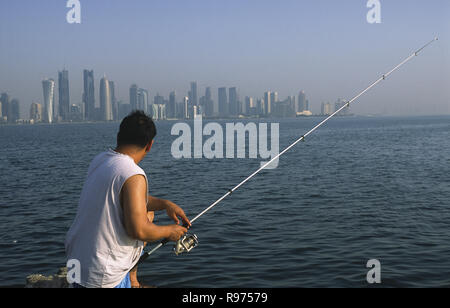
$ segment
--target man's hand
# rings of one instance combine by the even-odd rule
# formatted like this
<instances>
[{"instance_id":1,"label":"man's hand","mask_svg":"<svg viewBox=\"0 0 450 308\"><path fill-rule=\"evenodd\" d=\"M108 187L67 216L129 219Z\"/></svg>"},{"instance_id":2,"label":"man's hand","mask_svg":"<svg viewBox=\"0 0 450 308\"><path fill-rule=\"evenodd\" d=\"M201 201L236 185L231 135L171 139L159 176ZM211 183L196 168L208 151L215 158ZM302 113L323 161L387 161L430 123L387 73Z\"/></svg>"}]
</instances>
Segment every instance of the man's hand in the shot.
<instances>
[{"instance_id":1,"label":"man's hand","mask_svg":"<svg viewBox=\"0 0 450 308\"><path fill-rule=\"evenodd\" d=\"M186 228L178 225L170 225L171 230L170 235L167 239L170 241L177 242L185 233L186 235L187 230Z\"/></svg>"},{"instance_id":2,"label":"man's hand","mask_svg":"<svg viewBox=\"0 0 450 308\"><path fill-rule=\"evenodd\" d=\"M167 200L166 203L166 212L169 217L170 217L178 226L180 222L179 218L181 218L183 222L183 225L188 228L192 225L182 209L179 206L172 202Z\"/></svg>"}]
</instances>

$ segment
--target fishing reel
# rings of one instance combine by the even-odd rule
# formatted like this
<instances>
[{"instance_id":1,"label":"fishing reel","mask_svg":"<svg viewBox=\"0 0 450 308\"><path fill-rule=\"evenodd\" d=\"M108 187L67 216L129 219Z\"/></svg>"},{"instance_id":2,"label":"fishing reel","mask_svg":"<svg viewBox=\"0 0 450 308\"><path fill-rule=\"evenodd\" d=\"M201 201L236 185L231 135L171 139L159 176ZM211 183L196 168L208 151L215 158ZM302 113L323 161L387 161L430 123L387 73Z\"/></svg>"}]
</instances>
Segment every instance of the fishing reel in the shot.
<instances>
[{"instance_id":1,"label":"fishing reel","mask_svg":"<svg viewBox=\"0 0 450 308\"><path fill-rule=\"evenodd\" d=\"M198 239L196 235L194 234L186 234L186 235L179 239L176 243L174 247L174 251L177 256L181 254L190 252L190 251L198 245Z\"/></svg>"}]
</instances>

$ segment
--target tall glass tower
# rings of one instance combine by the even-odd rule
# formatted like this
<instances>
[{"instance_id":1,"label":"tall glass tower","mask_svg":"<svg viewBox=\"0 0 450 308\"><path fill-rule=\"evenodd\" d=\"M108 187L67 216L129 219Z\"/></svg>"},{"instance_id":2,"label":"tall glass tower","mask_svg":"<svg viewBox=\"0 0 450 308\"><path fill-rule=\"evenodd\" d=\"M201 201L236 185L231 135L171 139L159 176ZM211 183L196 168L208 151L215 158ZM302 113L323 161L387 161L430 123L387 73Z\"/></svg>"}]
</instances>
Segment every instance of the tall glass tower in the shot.
<instances>
[{"instance_id":1,"label":"tall glass tower","mask_svg":"<svg viewBox=\"0 0 450 308\"><path fill-rule=\"evenodd\" d=\"M272 102L271 100L272 96L270 90L269 92L265 92L264 97L264 114L266 115L270 115L272 112Z\"/></svg>"},{"instance_id":2,"label":"tall glass tower","mask_svg":"<svg viewBox=\"0 0 450 308\"><path fill-rule=\"evenodd\" d=\"M94 74L93 70L89 71L90 70L84 70L84 86L83 101L85 105L85 119L88 120L95 120L95 93L94 78Z\"/></svg>"},{"instance_id":3,"label":"tall glass tower","mask_svg":"<svg viewBox=\"0 0 450 308\"><path fill-rule=\"evenodd\" d=\"M110 84L108 80L107 81L106 76L105 76L101 79L100 84L100 107L101 117L103 121L111 121L113 120L112 111L112 106L111 95Z\"/></svg>"},{"instance_id":4,"label":"tall glass tower","mask_svg":"<svg viewBox=\"0 0 450 308\"><path fill-rule=\"evenodd\" d=\"M138 110L138 86L135 84L133 84L130 88L129 95L130 93L130 102L131 110Z\"/></svg>"},{"instance_id":5,"label":"tall glass tower","mask_svg":"<svg viewBox=\"0 0 450 308\"><path fill-rule=\"evenodd\" d=\"M58 83L59 105L59 114L64 121L66 121L70 119L70 105L69 82L69 75L67 70L62 70L64 71L58 72Z\"/></svg>"},{"instance_id":6,"label":"tall glass tower","mask_svg":"<svg viewBox=\"0 0 450 308\"><path fill-rule=\"evenodd\" d=\"M197 82L191 82L190 98L189 96L189 98L191 106L198 106L198 97L197 86Z\"/></svg>"},{"instance_id":7,"label":"tall glass tower","mask_svg":"<svg viewBox=\"0 0 450 308\"><path fill-rule=\"evenodd\" d=\"M300 91L298 98L298 105L296 109L296 112L302 112L309 109L306 103L306 96L304 91Z\"/></svg>"},{"instance_id":8,"label":"tall glass tower","mask_svg":"<svg viewBox=\"0 0 450 308\"><path fill-rule=\"evenodd\" d=\"M137 98L138 104L137 109L140 110L144 111L146 114L148 111L148 107L149 95L147 90L140 88L139 87L137 94Z\"/></svg>"},{"instance_id":9,"label":"tall glass tower","mask_svg":"<svg viewBox=\"0 0 450 308\"><path fill-rule=\"evenodd\" d=\"M167 117L170 118L176 118L177 116L177 109L176 96L176 92L174 91L172 91L169 96L169 101L167 111Z\"/></svg>"},{"instance_id":10,"label":"tall glass tower","mask_svg":"<svg viewBox=\"0 0 450 308\"><path fill-rule=\"evenodd\" d=\"M222 116L227 116L228 114L229 109L228 106L227 93L227 89L224 87L218 89L218 99L219 115Z\"/></svg>"},{"instance_id":11,"label":"tall glass tower","mask_svg":"<svg viewBox=\"0 0 450 308\"><path fill-rule=\"evenodd\" d=\"M233 116L237 116L239 114L239 110L238 101L237 91L236 87L231 87L233 88L229 88L229 114Z\"/></svg>"},{"instance_id":12,"label":"tall glass tower","mask_svg":"<svg viewBox=\"0 0 450 308\"><path fill-rule=\"evenodd\" d=\"M44 106L44 121L48 123L52 123L53 122L54 112L54 108L55 86L55 81L52 79L47 79L42 82L43 86Z\"/></svg>"},{"instance_id":13,"label":"tall glass tower","mask_svg":"<svg viewBox=\"0 0 450 308\"><path fill-rule=\"evenodd\" d=\"M3 117L8 117L9 109L9 95L6 93L2 93L0 97L2 116Z\"/></svg>"}]
</instances>

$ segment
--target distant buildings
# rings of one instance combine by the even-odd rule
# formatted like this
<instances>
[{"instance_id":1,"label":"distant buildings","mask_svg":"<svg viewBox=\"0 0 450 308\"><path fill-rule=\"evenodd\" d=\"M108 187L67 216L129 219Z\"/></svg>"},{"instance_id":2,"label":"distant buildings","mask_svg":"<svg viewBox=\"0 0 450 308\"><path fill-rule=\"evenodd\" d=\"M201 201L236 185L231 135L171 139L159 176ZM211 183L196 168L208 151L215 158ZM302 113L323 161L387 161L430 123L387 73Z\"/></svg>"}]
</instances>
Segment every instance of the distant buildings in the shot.
<instances>
[{"instance_id":1,"label":"distant buildings","mask_svg":"<svg viewBox=\"0 0 450 308\"><path fill-rule=\"evenodd\" d=\"M151 104L150 117L151 115L154 120L162 120L167 119L166 112L166 105L162 104Z\"/></svg>"},{"instance_id":2,"label":"distant buildings","mask_svg":"<svg viewBox=\"0 0 450 308\"><path fill-rule=\"evenodd\" d=\"M131 106L130 104L125 104L120 101L118 103L118 120L122 120L125 117L132 111Z\"/></svg>"},{"instance_id":3,"label":"distant buildings","mask_svg":"<svg viewBox=\"0 0 450 308\"><path fill-rule=\"evenodd\" d=\"M328 102L326 103L322 102L321 107L321 115L327 116L332 114L333 113L331 104Z\"/></svg>"},{"instance_id":4,"label":"distant buildings","mask_svg":"<svg viewBox=\"0 0 450 308\"><path fill-rule=\"evenodd\" d=\"M227 89L224 87L222 87L218 89L218 102L219 116L228 116L229 106L228 108Z\"/></svg>"},{"instance_id":5,"label":"distant buildings","mask_svg":"<svg viewBox=\"0 0 450 308\"><path fill-rule=\"evenodd\" d=\"M335 111L339 110L341 108L347 104L347 102L339 98L335 104ZM350 115L350 110L349 108L345 108L341 110L340 115L342 116L346 116Z\"/></svg>"},{"instance_id":6,"label":"distant buildings","mask_svg":"<svg viewBox=\"0 0 450 308\"><path fill-rule=\"evenodd\" d=\"M189 93L189 101L192 107L193 106L198 106L197 82L191 82L191 89Z\"/></svg>"},{"instance_id":7,"label":"distant buildings","mask_svg":"<svg viewBox=\"0 0 450 308\"><path fill-rule=\"evenodd\" d=\"M140 88L137 91L137 109L140 110L145 111L143 112L148 113L149 107L148 108L149 102L149 94L147 90Z\"/></svg>"},{"instance_id":8,"label":"distant buildings","mask_svg":"<svg viewBox=\"0 0 450 308\"><path fill-rule=\"evenodd\" d=\"M54 119L54 113L55 91L55 81L52 79L46 79L42 81L43 89L43 96L44 112L43 121L47 123L52 123Z\"/></svg>"},{"instance_id":9,"label":"distant buildings","mask_svg":"<svg viewBox=\"0 0 450 308\"><path fill-rule=\"evenodd\" d=\"M83 114L82 107L78 105L74 104L73 103L70 107L70 121L77 122L79 122L83 120Z\"/></svg>"},{"instance_id":10,"label":"distant buildings","mask_svg":"<svg viewBox=\"0 0 450 308\"><path fill-rule=\"evenodd\" d=\"M132 84L129 91L130 98L130 102L131 110L141 110L147 113L149 110L149 95L147 90L140 88L135 84Z\"/></svg>"},{"instance_id":11,"label":"distant buildings","mask_svg":"<svg viewBox=\"0 0 450 308\"><path fill-rule=\"evenodd\" d=\"M9 105L8 118L8 123L16 123L20 118L20 104L18 100L16 99L12 99Z\"/></svg>"},{"instance_id":12,"label":"distant buildings","mask_svg":"<svg viewBox=\"0 0 450 308\"><path fill-rule=\"evenodd\" d=\"M279 102L278 97L278 92L270 92L270 100L272 105L273 105Z\"/></svg>"},{"instance_id":13,"label":"distant buildings","mask_svg":"<svg viewBox=\"0 0 450 308\"><path fill-rule=\"evenodd\" d=\"M8 119L9 107L9 95L6 93L2 93L0 96L1 111L0 120L1 123L6 123Z\"/></svg>"},{"instance_id":14,"label":"distant buildings","mask_svg":"<svg viewBox=\"0 0 450 308\"><path fill-rule=\"evenodd\" d=\"M41 104L37 103L32 103L30 107L30 121L32 121L34 123L39 123L43 121L43 109Z\"/></svg>"},{"instance_id":15,"label":"distant buildings","mask_svg":"<svg viewBox=\"0 0 450 308\"><path fill-rule=\"evenodd\" d=\"M178 111L176 99L176 93L177 92L173 91L169 94L169 99L167 107L166 106L167 116L168 118L173 119L177 118L177 111Z\"/></svg>"},{"instance_id":16,"label":"distant buildings","mask_svg":"<svg viewBox=\"0 0 450 308\"><path fill-rule=\"evenodd\" d=\"M326 116L330 115L337 111L343 107L346 106L347 102L341 99L339 99L335 102L334 106L334 110L332 104L328 102L326 103L322 102L321 107L321 115ZM350 114L350 109L348 108L343 108L339 114L337 115L340 116L349 116Z\"/></svg>"},{"instance_id":17,"label":"distant buildings","mask_svg":"<svg viewBox=\"0 0 450 308\"><path fill-rule=\"evenodd\" d=\"M29 108L30 122L37 123L41 122L52 123L62 121L120 121L133 110L141 110L149 114L158 120L165 119L193 119L200 115L207 118L268 117L281 117L312 116L309 103L304 90L300 91L298 96L288 96L284 99L279 97L278 91L265 91L261 97L246 96L242 101L239 97L239 91L237 87L218 87L217 92L217 100L213 100L212 87L205 87L204 96L198 97L199 90L197 82L191 82L187 95L177 100L177 95L175 91L171 91L167 99L158 93L151 100L148 89L139 88L137 84L132 84L129 89L129 103L125 103L116 99L116 84L104 76L100 80L99 97L99 106L96 106L95 101L94 70L83 70L83 86L82 101L77 104L70 104L70 94L69 71L65 69L58 72L58 92L56 93L56 84L54 80L49 78L42 81L43 93L43 100L42 105L34 101ZM20 122L20 102L16 99L10 99L7 93L1 93L0 98L0 123L13 123ZM320 115L329 115L346 105L346 101L339 99L333 104L322 102ZM349 109L345 107L339 115L350 115ZM58 102L55 101L58 94Z\"/></svg>"},{"instance_id":18,"label":"distant buildings","mask_svg":"<svg viewBox=\"0 0 450 308\"><path fill-rule=\"evenodd\" d=\"M240 110L238 100L238 96L236 87L231 87L233 88L229 88L229 115L234 117L239 115L240 114Z\"/></svg>"},{"instance_id":19,"label":"distant buildings","mask_svg":"<svg viewBox=\"0 0 450 308\"><path fill-rule=\"evenodd\" d=\"M248 115L253 116L257 115L256 109L254 105L254 102L252 97L246 96L243 110L244 109L243 113Z\"/></svg>"},{"instance_id":20,"label":"distant buildings","mask_svg":"<svg viewBox=\"0 0 450 308\"><path fill-rule=\"evenodd\" d=\"M94 74L93 70L89 71L90 70L84 70L83 74L84 88L83 96L83 100L85 111L85 120L92 121L96 120L95 103L95 93L94 78Z\"/></svg>"},{"instance_id":21,"label":"distant buildings","mask_svg":"<svg viewBox=\"0 0 450 308\"><path fill-rule=\"evenodd\" d=\"M212 98L211 88L210 87L206 87L205 92L205 96L203 96L201 100L200 105L203 109L206 117L212 117L217 113L216 109L214 105L214 102Z\"/></svg>"},{"instance_id":22,"label":"distant buildings","mask_svg":"<svg viewBox=\"0 0 450 308\"><path fill-rule=\"evenodd\" d=\"M273 104L272 112L272 116L285 118L286 117L294 117L296 116L295 109L295 97L293 96L289 96L283 101L278 101Z\"/></svg>"},{"instance_id":23,"label":"distant buildings","mask_svg":"<svg viewBox=\"0 0 450 308\"><path fill-rule=\"evenodd\" d=\"M296 116L312 116L312 112L310 110L309 102L306 98L306 95L304 91L300 91L298 97L297 102L293 104L295 105Z\"/></svg>"},{"instance_id":24,"label":"distant buildings","mask_svg":"<svg viewBox=\"0 0 450 308\"><path fill-rule=\"evenodd\" d=\"M106 75L101 79L100 84L100 110L101 120L104 121L112 121L113 119L112 104L112 95L109 80L106 79Z\"/></svg>"},{"instance_id":25,"label":"distant buildings","mask_svg":"<svg viewBox=\"0 0 450 308\"><path fill-rule=\"evenodd\" d=\"M17 123L20 118L20 104L19 100L15 99L10 99L9 95L6 93L2 93L0 96L0 123L8 123L12 124Z\"/></svg>"},{"instance_id":26,"label":"distant buildings","mask_svg":"<svg viewBox=\"0 0 450 308\"><path fill-rule=\"evenodd\" d=\"M58 73L58 83L59 105L59 115L63 121L67 121L70 120L70 102L69 79L69 75L68 71L64 69L63 71L59 72Z\"/></svg>"},{"instance_id":27,"label":"distant buildings","mask_svg":"<svg viewBox=\"0 0 450 308\"><path fill-rule=\"evenodd\" d=\"M138 87L136 84L132 84L129 91L129 103L132 111L133 110L137 110L138 108Z\"/></svg>"},{"instance_id":28,"label":"distant buildings","mask_svg":"<svg viewBox=\"0 0 450 308\"><path fill-rule=\"evenodd\" d=\"M163 96L159 95L159 93L157 93L157 94L154 98L153 104L162 105L166 104L165 103L165 100Z\"/></svg>"},{"instance_id":29,"label":"distant buildings","mask_svg":"<svg viewBox=\"0 0 450 308\"><path fill-rule=\"evenodd\" d=\"M115 91L115 84L113 81L109 81L109 85L111 102L112 120L116 120L115 121L119 120L118 115L118 108Z\"/></svg>"},{"instance_id":30,"label":"distant buildings","mask_svg":"<svg viewBox=\"0 0 450 308\"><path fill-rule=\"evenodd\" d=\"M271 114L272 110L272 102L271 100L272 96L270 91L264 93L264 114L265 116L269 116Z\"/></svg>"},{"instance_id":31,"label":"distant buildings","mask_svg":"<svg viewBox=\"0 0 450 308\"><path fill-rule=\"evenodd\" d=\"M300 91L298 97L298 99L295 112L300 113L305 112L303 111L309 110L309 106L307 106L306 100L306 96L304 91Z\"/></svg>"}]
</instances>

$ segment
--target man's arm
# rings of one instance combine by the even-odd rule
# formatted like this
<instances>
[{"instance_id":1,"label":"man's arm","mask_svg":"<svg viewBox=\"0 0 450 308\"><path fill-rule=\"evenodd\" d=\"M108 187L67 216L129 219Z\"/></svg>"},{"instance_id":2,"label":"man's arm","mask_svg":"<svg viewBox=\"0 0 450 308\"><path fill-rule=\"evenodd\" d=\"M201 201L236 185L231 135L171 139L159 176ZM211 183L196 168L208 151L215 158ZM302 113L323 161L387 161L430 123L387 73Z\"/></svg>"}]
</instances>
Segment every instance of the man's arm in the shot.
<instances>
[{"instance_id":1,"label":"man's arm","mask_svg":"<svg viewBox=\"0 0 450 308\"><path fill-rule=\"evenodd\" d=\"M178 225L180 222L178 218L181 218L184 226L190 227L192 225L182 209L177 205L171 201L158 198L148 195L148 199L147 208L148 211L157 211L166 210L168 216Z\"/></svg>"},{"instance_id":2,"label":"man's arm","mask_svg":"<svg viewBox=\"0 0 450 308\"><path fill-rule=\"evenodd\" d=\"M147 184L144 177L141 175L137 175L128 179L123 185L121 193L121 204L123 209L125 229L130 237L146 242L153 242L163 239L167 239L171 241L176 241L187 232L186 228L176 225L158 226L149 221L147 217L147 206L146 202L147 188Z\"/></svg>"}]
</instances>

